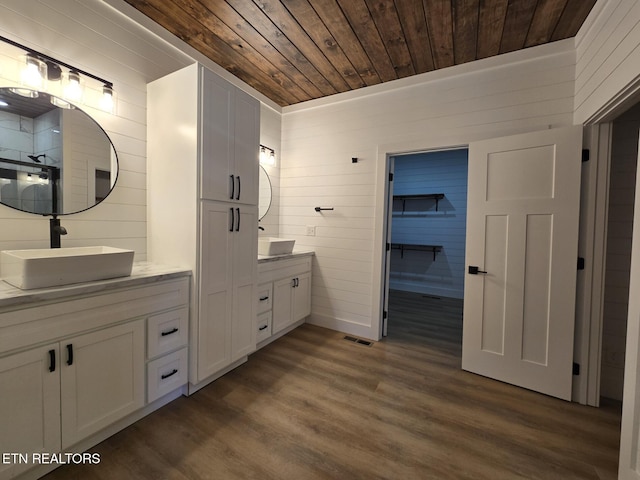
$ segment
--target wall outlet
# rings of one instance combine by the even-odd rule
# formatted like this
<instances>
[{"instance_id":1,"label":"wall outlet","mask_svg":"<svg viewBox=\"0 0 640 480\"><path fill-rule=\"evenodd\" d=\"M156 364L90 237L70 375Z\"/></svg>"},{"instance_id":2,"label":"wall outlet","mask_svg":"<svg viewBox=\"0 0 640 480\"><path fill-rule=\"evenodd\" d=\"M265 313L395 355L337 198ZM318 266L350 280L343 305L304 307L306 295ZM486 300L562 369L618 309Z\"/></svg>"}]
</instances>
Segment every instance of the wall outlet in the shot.
<instances>
[{"instance_id":1,"label":"wall outlet","mask_svg":"<svg viewBox=\"0 0 640 480\"><path fill-rule=\"evenodd\" d=\"M316 227L314 226L306 226L306 235L309 236L315 236L316 234Z\"/></svg>"}]
</instances>

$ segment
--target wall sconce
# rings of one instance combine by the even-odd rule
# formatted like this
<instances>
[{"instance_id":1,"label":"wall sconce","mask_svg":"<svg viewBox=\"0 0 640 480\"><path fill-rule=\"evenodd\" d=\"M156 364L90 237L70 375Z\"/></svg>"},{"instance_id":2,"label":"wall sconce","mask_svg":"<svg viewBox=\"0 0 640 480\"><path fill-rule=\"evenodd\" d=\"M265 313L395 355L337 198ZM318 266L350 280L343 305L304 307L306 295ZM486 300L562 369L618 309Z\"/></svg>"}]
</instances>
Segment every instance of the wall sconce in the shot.
<instances>
[{"instance_id":1,"label":"wall sconce","mask_svg":"<svg viewBox=\"0 0 640 480\"><path fill-rule=\"evenodd\" d=\"M267 165L271 165L271 166L275 165L275 150L271 148L267 147L263 145L260 145L260 154L259 156L260 164Z\"/></svg>"},{"instance_id":2,"label":"wall sconce","mask_svg":"<svg viewBox=\"0 0 640 480\"><path fill-rule=\"evenodd\" d=\"M62 95L65 100L51 101L57 106L65 108L75 108L70 102L81 103L83 95L83 76L101 83L103 95L98 107L107 112L113 113L114 103L113 83L73 66L20 44L4 37L0 36L0 40L25 51L25 65L21 72L20 84L25 88L16 88L12 89L15 93L29 97L37 97L37 90L46 91L47 81L54 82L58 81L62 82ZM62 74L62 67L69 70L66 74Z\"/></svg>"},{"instance_id":3,"label":"wall sconce","mask_svg":"<svg viewBox=\"0 0 640 480\"><path fill-rule=\"evenodd\" d=\"M25 57L25 64L21 71L21 84L26 88L25 90L21 89L17 92L25 96L34 97L33 93L20 93L20 91L27 92L34 90L43 90L46 85L47 67L46 63L31 53L27 53Z\"/></svg>"}]
</instances>

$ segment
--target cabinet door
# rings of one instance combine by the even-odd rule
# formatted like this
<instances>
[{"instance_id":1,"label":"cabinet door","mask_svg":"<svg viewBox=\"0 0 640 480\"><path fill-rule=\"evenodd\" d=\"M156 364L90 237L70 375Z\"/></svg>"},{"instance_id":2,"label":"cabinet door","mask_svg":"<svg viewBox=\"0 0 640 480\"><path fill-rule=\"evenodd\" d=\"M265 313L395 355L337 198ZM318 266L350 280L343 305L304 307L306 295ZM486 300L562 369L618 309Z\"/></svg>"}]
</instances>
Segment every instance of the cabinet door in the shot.
<instances>
[{"instance_id":1,"label":"cabinet door","mask_svg":"<svg viewBox=\"0 0 640 480\"><path fill-rule=\"evenodd\" d=\"M231 351L229 326L232 313L233 273L233 232L236 226L236 208L226 204L211 202L203 202L201 219L200 272L199 304L197 341L198 353L197 372L191 372L192 383L197 383L220 370L230 363Z\"/></svg>"},{"instance_id":2,"label":"cabinet door","mask_svg":"<svg viewBox=\"0 0 640 480\"><path fill-rule=\"evenodd\" d=\"M246 93L236 89L234 108L235 127L234 132L234 160L233 173L236 177L236 186L240 191L236 193L237 201L244 204L257 205L258 201L259 147L259 114L259 102Z\"/></svg>"},{"instance_id":3,"label":"cabinet door","mask_svg":"<svg viewBox=\"0 0 640 480\"><path fill-rule=\"evenodd\" d=\"M201 146L200 158L201 166L201 198L210 200L231 201L232 189L237 188L230 176L233 172L234 145L233 129L234 123L234 113L233 109L234 97L233 86L209 70L201 68L201 105L199 134Z\"/></svg>"},{"instance_id":4,"label":"cabinet door","mask_svg":"<svg viewBox=\"0 0 640 480\"><path fill-rule=\"evenodd\" d=\"M73 338L60 344L61 356L61 386L62 448L68 448L84 438L99 431L118 420L144 406L145 393L144 360L144 319L131 322Z\"/></svg>"},{"instance_id":5,"label":"cabinet door","mask_svg":"<svg viewBox=\"0 0 640 480\"><path fill-rule=\"evenodd\" d=\"M8 463L0 462L0 478L10 478L32 466L30 455L34 452L58 452L60 448L60 367L58 345L54 344L27 351L0 359L0 453L29 454L29 464L19 459L13 459ZM55 370L49 371L52 366L55 362Z\"/></svg>"},{"instance_id":6,"label":"cabinet door","mask_svg":"<svg viewBox=\"0 0 640 480\"><path fill-rule=\"evenodd\" d=\"M292 278L288 278L274 282L274 296L273 309L272 328L273 334L277 333L293 323L292 300L294 286L294 282Z\"/></svg>"},{"instance_id":7,"label":"cabinet door","mask_svg":"<svg viewBox=\"0 0 640 480\"><path fill-rule=\"evenodd\" d=\"M310 314L311 306L311 273L305 273L296 277L297 279L296 286L293 290L292 322L295 322L306 317Z\"/></svg>"},{"instance_id":8,"label":"cabinet door","mask_svg":"<svg viewBox=\"0 0 640 480\"><path fill-rule=\"evenodd\" d=\"M233 246L233 310L231 328L232 362L253 352L256 344L255 321L257 309L256 289L257 285L257 206L241 206L235 208L236 215L240 214L240 223L236 225L232 236Z\"/></svg>"}]
</instances>

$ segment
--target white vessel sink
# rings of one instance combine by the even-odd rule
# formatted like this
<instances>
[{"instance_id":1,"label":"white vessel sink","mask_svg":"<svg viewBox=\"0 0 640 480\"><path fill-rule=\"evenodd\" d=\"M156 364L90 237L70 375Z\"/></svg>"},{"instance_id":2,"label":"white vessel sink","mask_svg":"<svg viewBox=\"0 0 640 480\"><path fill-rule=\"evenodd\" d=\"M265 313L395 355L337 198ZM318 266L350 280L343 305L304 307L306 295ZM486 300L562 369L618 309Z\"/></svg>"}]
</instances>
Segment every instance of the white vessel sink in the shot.
<instances>
[{"instance_id":1,"label":"white vessel sink","mask_svg":"<svg viewBox=\"0 0 640 480\"><path fill-rule=\"evenodd\" d=\"M70 284L131 275L134 251L102 246L65 248L14 250L0 251L0 275L3 280L21 289L32 289Z\"/></svg>"},{"instance_id":2,"label":"white vessel sink","mask_svg":"<svg viewBox=\"0 0 640 480\"><path fill-rule=\"evenodd\" d=\"M295 243L295 239L284 239L273 237L259 237L258 242L258 254L268 256L288 254L292 253L293 248Z\"/></svg>"}]
</instances>

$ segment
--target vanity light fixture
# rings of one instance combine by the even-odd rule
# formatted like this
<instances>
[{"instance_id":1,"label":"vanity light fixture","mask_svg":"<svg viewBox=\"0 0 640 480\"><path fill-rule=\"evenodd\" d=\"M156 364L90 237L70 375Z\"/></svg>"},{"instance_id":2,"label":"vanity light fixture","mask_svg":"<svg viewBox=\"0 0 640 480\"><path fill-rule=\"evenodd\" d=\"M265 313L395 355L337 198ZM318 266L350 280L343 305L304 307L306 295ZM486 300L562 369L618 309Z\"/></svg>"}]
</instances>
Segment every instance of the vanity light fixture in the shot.
<instances>
[{"instance_id":1,"label":"vanity light fixture","mask_svg":"<svg viewBox=\"0 0 640 480\"><path fill-rule=\"evenodd\" d=\"M78 102L81 100L83 92L80 79L80 74L75 71L69 71L66 76L66 80L67 84L64 88L64 97L72 101Z\"/></svg>"},{"instance_id":2,"label":"vanity light fixture","mask_svg":"<svg viewBox=\"0 0 640 480\"><path fill-rule=\"evenodd\" d=\"M100 102L100 108L104 111L109 113L113 113L115 103L114 98L114 92L112 86L105 84L102 90L102 96Z\"/></svg>"},{"instance_id":3,"label":"vanity light fixture","mask_svg":"<svg viewBox=\"0 0 640 480\"><path fill-rule=\"evenodd\" d=\"M46 84L47 66L45 62L40 59L35 55L31 53L27 53L25 57L25 64L21 71L21 84L26 88L22 89L16 89L15 92L28 97L34 98L38 95L37 91L45 88Z\"/></svg>"},{"instance_id":4,"label":"vanity light fixture","mask_svg":"<svg viewBox=\"0 0 640 480\"><path fill-rule=\"evenodd\" d=\"M13 88L14 92L24 96L37 97L39 90L46 91L46 81L55 82L60 81L64 82L63 91L64 98L70 102L81 102L83 95L83 84L82 77L90 78L100 83L103 92L99 107L112 114L114 105L113 96L113 83L90 73L25 46L0 35L0 40L25 51L25 66L21 73L21 85L25 88ZM74 108L72 104L62 101L57 106L68 108ZM62 68L69 69L66 74L62 74Z\"/></svg>"},{"instance_id":5,"label":"vanity light fixture","mask_svg":"<svg viewBox=\"0 0 640 480\"><path fill-rule=\"evenodd\" d=\"M260 164L267 165L271 165L271 166L275 165L275 150L261 144L260 147L260 157L259 155Z\"/></svg>"}]
</instances>

